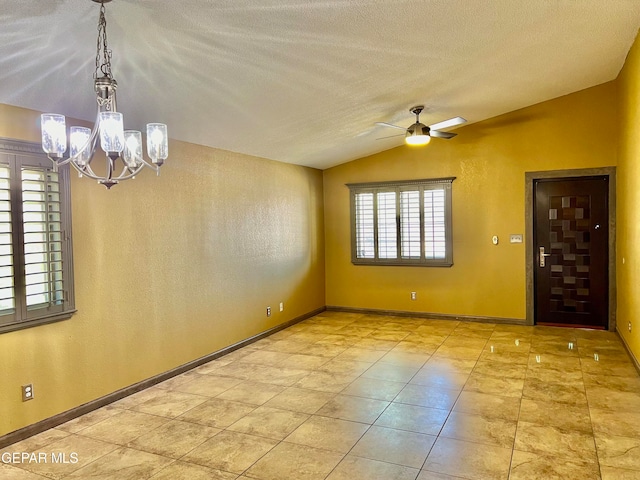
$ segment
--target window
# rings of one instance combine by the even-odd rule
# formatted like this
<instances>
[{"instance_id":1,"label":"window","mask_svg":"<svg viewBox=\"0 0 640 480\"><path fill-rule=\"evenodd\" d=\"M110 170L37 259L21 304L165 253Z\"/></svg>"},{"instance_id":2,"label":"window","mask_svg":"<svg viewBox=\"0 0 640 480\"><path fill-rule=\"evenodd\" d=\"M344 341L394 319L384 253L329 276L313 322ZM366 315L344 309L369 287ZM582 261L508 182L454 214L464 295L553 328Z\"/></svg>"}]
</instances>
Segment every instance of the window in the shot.
<instances>
[{"instance_id":1,"label":"window","mask_svg":"<svg viewBox=\"0 0 640 480\"><path fill-rule=\"evenodd\" d=\"M396 265L452 266L451 203L451 187L454 177L449 178L388 182L348 184L351 194L352 264Z\"/></svg>"},{"instance_id":2,"label":"window","mask_svg":"<svg viewBox=\"0 0 640 480\"><path fill-rule=\"evenodd\" d=\"M74 311L69 184L69 172L67 166L54 173L52 162L43 154L39 145L0 138L0 333L69 318Z\"/></svg>"}]
</instances>

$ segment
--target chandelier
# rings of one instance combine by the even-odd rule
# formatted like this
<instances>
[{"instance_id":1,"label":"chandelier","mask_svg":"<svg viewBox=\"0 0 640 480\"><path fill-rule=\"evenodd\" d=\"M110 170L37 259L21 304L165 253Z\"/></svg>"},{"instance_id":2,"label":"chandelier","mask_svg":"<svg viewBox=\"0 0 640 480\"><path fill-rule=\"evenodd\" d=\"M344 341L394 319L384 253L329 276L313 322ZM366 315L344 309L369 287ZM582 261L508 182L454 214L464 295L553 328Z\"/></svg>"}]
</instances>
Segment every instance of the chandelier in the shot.
<instances>
[{"instance_id":1,"label":"chandelier","mask_svg":"<svg viewBox=\"0 0 640 480\"><path fill-rule=\"evenodd\" d=\"M104 4L112 0L91 0L101 4L100 9L94 79L94 87L97 104L97 116L93 129L76 126L69 127L69 158L63 159L67 148L67 136L65 118L62 114L41 114L42 147L56 170L60 166L70 163L80 174L96 180L108 189L121 181L133 178L146 166L159 173L160 167L168 156L168 148L167 125L158 123L147 124L146 133L147 154L151 162L144 160L142 152L142 132L132 130L124 130L122 113L117 111L116 100L117 83L112 74L111 67L111 51L108 47ZM91 166L98 142L99 137L101 149L106 153L106 170L102 176L95 173Z\"/></svg>"}]
</instances>

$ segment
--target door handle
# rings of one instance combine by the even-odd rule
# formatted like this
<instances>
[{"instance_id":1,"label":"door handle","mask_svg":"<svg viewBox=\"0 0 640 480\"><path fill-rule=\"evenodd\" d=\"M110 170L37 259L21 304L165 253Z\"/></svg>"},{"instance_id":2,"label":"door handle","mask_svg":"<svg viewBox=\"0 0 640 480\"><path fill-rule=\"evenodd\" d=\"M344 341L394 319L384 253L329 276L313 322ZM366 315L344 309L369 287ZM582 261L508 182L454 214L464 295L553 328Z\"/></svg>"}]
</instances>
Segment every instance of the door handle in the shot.
<instances>
[{"instance_id":1,"label":"door handle","mask_svg":"<svg viewBox=\"0 0 640 480\"><path fill-rule=\"evenodd\" d=\"M541 267L545 267L545 257L551 256L551 254L549 253L545 253L545 248L546 247L543 246L539 247L539 266Z\"/></svg>"}]
</instances>

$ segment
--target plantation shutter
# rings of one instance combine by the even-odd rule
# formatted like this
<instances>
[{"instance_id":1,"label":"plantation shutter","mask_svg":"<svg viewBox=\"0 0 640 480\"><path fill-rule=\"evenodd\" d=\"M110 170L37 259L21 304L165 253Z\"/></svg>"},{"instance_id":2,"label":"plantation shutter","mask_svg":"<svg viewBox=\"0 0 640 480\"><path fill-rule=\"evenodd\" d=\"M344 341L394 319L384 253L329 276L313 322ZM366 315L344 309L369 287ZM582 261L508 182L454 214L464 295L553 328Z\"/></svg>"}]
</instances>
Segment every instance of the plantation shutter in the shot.
<instances>
[{"instance_id":1,"label":"plantation shutter","mask_svg":"<svg viewBox=\"0 0 640 480\"><path fill-rule=\"evenodd\" d=\"M54 172L52 163L42 152L40 145L0 138L0 333L68 318L74 313L73 275L68 167L61 168L59 172Z\"/></svg>"},{"instance_id":2,"label":"plantation shutter","mask_svg":"<svg viewBox=\"0 0 640 480\"><path fill-rule=\"evenodd\" d=\"M447 178L353 184L348 184L351 194L352 264L395 265L452 266L451 187L454 177Z\"/></svg>"}]
</instances>

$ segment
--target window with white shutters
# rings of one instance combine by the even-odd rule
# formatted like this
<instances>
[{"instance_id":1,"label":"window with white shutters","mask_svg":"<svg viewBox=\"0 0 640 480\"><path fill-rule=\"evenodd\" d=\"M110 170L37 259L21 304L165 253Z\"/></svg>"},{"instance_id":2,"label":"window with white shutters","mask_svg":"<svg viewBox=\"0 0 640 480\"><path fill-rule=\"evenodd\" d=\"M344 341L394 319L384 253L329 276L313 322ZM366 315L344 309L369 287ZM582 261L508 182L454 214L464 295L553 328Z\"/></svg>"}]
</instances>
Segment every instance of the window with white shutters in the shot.
<instances>
[{"instance_id":1,"label":"window with white shutters","mask_svg":"<svg viewBox=\"0 0 640 480\"><path fill-rule=\"evenodd\" d=\"M0 333L69 318L74 312L73 279L68 166L55 173L51 162L42 152L39 145L0 138Z\"/></svg>"},{"instance_id":2,"label":"window with white shutters","mask_svg":"<svg viewBox=\"0 0 640 480\"><path fill-rule=\"evenodd\" d=\"M394 265L449 266L453 265L451 223L451 188L454 177L449 178L371 183L348 184L351 194L352 258L353 264Z\"/></svg>"}]
</instances>

